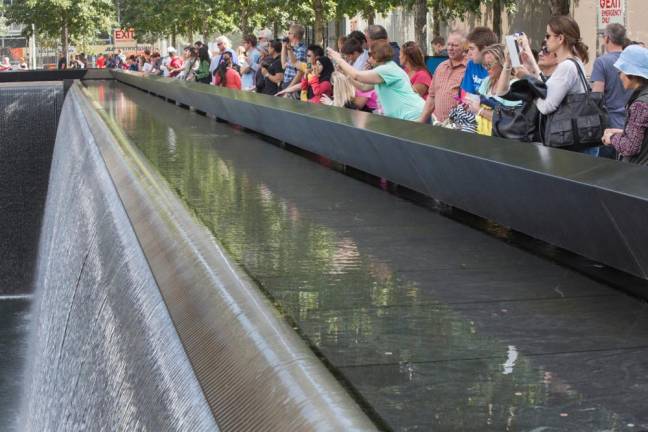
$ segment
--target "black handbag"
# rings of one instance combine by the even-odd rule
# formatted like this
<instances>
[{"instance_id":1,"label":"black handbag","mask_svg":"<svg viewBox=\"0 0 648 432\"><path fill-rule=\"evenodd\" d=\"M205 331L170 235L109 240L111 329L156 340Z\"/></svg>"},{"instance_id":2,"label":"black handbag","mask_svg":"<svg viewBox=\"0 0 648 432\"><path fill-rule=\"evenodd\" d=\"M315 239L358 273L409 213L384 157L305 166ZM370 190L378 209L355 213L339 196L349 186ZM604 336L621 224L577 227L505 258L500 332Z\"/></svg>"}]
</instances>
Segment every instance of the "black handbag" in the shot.
<instances>
[{"instance_id":1,"label":"black handbag","mask_svg":"<svg viewBox=\"0 0 648 432\"><path fill-rule=\"evenodd\" d=\"M570 58L576 67L581 81L587 92L580 94L573 94L567 95L556 111L546 116L541 127L543 142L544 146L563 148L576 151L600 145L603 133L608 123L608 116L603 104L603 93L593 93L580 66L575 60Z\"/></svg>"},{"instance_id":2,"label":"black handbag","mask_svg":"<svg viewBox=\"0 0 648 432\"><path fill-rule=\"evenodd\" d=\"M513 83L507 94L501 98L514 101L523 101L522 105L514 107L507 106L500 104L496 105L493 112L493 136L518 140L524 142L541 142L541 137L539 123L540 113L535 105L534 100L539 97L542 98L546 97L547 88L544 82L533 77L526 77Z\"/></svg>"},{"instance_id":3,"label":"black handbag","mask_svg":"<svg viewBox=\"0 0 648 432\"><path fill-rule=\"evenodd\" d=\"M509 107L502 105L498 105L493 112L493 136L518 140L524 142L540 142L541 140L539 125L539 111L533 102L524 102L523 106L513 107Z\"/></svg>"}]
</instances>

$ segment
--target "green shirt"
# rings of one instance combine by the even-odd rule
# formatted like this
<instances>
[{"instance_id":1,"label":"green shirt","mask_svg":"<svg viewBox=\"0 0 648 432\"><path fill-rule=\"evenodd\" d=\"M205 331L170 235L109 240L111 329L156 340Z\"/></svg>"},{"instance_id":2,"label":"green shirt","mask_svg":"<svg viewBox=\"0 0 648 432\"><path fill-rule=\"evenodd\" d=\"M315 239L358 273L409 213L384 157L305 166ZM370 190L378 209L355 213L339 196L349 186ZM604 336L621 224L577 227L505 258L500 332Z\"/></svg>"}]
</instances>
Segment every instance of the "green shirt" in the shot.
<instances>
[{"instance_id":1,"label":"green shirt","mask_svg":"<svg viewBox=\"0 0 648 432\"><path fill-rule=\"evenodd\" d=\"M420 117L424 107L424 101L412 88L409 77L406 72L402 69L393 61L389 61L386 63L378 66L373 70L378 73L384 82L375 86L376 91L385 116L393 117L406 120L417 121Z\"/></svg>"},{"instance_id":2,"label":"green shirt","mask_svg":"<svg viewBox=\"0 0 648 432\"><path fill-rule=\"evenodd\" d=\"M200 62L199 67L194 74L196 80L200 80L205 79L210 76L210 64L208 61L204 60Z\"/></svg>"}]
</instances>

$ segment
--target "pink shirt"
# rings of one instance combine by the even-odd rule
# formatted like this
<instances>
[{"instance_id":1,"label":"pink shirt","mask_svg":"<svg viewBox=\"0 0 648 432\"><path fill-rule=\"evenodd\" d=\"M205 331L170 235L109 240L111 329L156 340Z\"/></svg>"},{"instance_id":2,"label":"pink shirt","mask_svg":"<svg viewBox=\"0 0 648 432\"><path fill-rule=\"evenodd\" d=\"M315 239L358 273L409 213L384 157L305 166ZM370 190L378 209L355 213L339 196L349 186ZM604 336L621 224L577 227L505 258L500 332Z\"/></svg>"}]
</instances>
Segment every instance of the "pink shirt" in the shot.
<instances>
[{"instance_id":1,"label":"pink shirt","mask_svg":"<svg viewBox=\"0 0 648 432\"><path fill-rule=\"evenodd\" d=\"M377 109L378 107L378 99L375 90L372 90L364 92L357 89L356 90L356 97L366 97L367 99L365 106L372 111Z\"/></svg>"},{"instance_id":2,"label":"pink shirt","mask_svg":"<svg viewBox=\"0 0 648 432\"><path fill-rule=\"evenodd\" d=\"M231 68L227 68L226 73L226 84L224 87L228 88L241 90L242 87L241 78L238 72ZM213 85L220 86L220 75L215 75L213 81Z\"/></svg>"},{"instance_id":3,"label":"pink shirt","mask_svg":"<svg viewBox=\"0 0 648 432\"><path fill-rule=\"evenodd\" d=\"M417 71L410 77L410 81L413 87L416 84L421 84L426 87L426 91L423 97L426 100L428 95L428 90L430 86L432 81L432 77L428 71L423 69Z\"/></svg>"}]
</instances>

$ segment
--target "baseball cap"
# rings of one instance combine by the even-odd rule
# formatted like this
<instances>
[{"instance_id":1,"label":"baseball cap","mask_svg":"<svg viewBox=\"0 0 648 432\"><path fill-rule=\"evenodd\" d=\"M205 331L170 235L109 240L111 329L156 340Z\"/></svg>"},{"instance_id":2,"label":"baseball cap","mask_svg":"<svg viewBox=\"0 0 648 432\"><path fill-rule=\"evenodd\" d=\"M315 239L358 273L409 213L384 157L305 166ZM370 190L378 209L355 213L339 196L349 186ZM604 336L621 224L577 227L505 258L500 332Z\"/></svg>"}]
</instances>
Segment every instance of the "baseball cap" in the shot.
<instances>
[{"instance_id":1,"label":"baseball cap","mask_svg":"<svg viewBox=\"0 0 648 432\"><path fill-rule=\"evenodd\" d=\"M177 50L173 47L168 47L167 50L168 53L175 53L176 51Z\"/></svg>"}]
</instances>

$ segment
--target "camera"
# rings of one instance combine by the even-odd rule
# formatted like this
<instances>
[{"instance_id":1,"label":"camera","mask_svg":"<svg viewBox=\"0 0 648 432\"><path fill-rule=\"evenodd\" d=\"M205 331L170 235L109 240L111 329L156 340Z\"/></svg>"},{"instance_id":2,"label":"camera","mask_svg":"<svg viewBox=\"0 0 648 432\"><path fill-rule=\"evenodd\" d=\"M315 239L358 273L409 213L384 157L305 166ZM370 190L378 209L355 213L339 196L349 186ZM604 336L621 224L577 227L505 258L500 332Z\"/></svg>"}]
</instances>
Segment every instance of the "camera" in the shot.
<instances>
[{"instance_id":1,"label":"camera","mask_svg":"<svg viewBox=\"0 0 648 432\"><path fill-rule=\"evenodd\" d=\"M289 36L288 38L287 36L283 38L282 41L284 43L289 43Z\"/></svg>"},{"instance_id":2,"label":"camera","mask_svg":"<svg viewBox=\"0 0 648 432\"><path fill-rule=\"evenodd\" d=\"M272 62L268 61L267 62L263 62L261 65L262 68L269 69L272 64Z\"/></svg>"}]
</instances>

